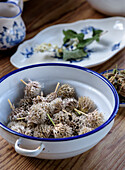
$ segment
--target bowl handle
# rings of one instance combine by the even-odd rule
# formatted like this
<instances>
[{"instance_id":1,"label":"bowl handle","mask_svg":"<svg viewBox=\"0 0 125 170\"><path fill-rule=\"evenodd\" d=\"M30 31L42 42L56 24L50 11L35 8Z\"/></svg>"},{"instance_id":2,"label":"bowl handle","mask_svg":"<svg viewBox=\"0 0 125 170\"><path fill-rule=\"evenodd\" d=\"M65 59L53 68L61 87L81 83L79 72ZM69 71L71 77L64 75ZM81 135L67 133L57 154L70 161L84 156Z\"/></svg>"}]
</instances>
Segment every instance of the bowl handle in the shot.
<instances>
[{"instance_id":1,"label":"bowl handle","mask_svg":"<svg viewBox=\"0 0 125 170\"><path fill-rule=\"evenodd\" d=\"M22 139L17 139L16 143L15 144L15 151L20 154L26 156L34 157L40 154L43 149L45 148L43 144L40 145L37 149L31 150L25 149L20 147L20 145L22 142L21 143Z\"/></svg>"}]
</instances>

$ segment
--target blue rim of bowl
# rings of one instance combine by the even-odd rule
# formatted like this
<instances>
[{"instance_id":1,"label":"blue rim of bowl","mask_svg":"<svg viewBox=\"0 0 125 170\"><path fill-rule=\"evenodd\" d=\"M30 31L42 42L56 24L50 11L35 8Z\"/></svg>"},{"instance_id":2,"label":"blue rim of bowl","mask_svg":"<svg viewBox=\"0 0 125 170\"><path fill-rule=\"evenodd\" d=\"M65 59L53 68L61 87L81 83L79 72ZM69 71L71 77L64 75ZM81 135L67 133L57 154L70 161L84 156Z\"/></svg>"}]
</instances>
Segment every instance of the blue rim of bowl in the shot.
<instances>
[{"instance_id":1,"label":"blue rim of bowl","mask_svg":"<svg viewBox=\"0 0 125 170\"><path fill-rule=\"evenodd\" d=\"M59 142L72 140L82 138L93 134L104 128L107 125L113 120L117 113L119 108L119 97L115 88L114 87L108 80L98 73L89 69L79 66L69 64L55 63L47 63L43 64L37 64L24 67L13 71L4 76L0 79L0 83L12 75L24 70L37 67L51 66L55 66L70 67L80 70L82 70L94 75L99 78L107 84L111 90L114 96L115 100L115 104L114 109L111 115L107 121L105 122L100 126L93 130L89 132L84 134L71 137L63 138L41 138L29 136L19 133L10 129L0 122L0 127L9 132L20 137L26 138L32 140L42 141L53 142Z\"/></svg>"},{"instance_id":2,"label":"blue rim of bowl","mask_svg":"<svg viewBox=\"0 0 125 170\"><path fill-rule=\"evenodd\" d=\"M100 73L101 75L107 73L107 72L111 72L115 69L109 69L111 70L107 70L105 71ZM120 103L120 106L125 105L125 103ZM117 69L120 70L125 70L125 69Z\"/></svg>"},{"instance_id":3,"label":"blue rim of bowl","mask_svg":"<svg viewBox=\"0 0 125 170\"><path fill-rule=\"evenodd\" d=\"M17 17L18 16L22 13L22 10L19 5L14 2L9 1L7 2L0 2L1 3L7 4L11 4L16 5L19 9L19 10L18 14L12 17L4 17L0 16L0 19L4 18L8 19L12 19Z\"/></svg>"}]
</instances>

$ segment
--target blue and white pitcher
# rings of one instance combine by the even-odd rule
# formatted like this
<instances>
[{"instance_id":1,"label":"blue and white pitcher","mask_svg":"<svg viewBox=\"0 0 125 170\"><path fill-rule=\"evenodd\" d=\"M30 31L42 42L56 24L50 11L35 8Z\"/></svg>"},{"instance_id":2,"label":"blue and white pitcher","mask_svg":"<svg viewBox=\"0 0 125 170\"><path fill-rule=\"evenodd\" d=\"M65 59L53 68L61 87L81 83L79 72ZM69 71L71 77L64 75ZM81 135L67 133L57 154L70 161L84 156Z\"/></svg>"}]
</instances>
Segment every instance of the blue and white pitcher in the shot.
<instances>
[{"instance_id":1,"label":"blue and white pitcher","mask_svg":"<svg viewBox=\"0 0 125 170\"><path fill-rule=\"evenodd\" d=\"M10 0L6 2L0 2L0 50L5 50L9 48L11 48L23 41L25 37L26 33L26 29L23 21L21 17L23 6L23 1L21 0Z\"/></svg>"}]
</instances>

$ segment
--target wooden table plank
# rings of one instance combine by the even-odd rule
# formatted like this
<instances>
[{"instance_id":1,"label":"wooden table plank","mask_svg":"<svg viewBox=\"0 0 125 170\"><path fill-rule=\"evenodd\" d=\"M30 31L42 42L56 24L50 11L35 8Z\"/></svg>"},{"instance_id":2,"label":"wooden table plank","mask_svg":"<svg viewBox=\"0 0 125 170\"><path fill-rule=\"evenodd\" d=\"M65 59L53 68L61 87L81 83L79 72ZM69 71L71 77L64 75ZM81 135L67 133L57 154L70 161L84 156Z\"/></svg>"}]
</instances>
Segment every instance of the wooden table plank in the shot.
<instances>
[{"instance_id":1,"label":"wooden table plank","mask_svg":"<svg viewBox=\"0 0 125 170\"><path fill-rule=\"evenodd\" d=\"M75 170L80 169L100 170L104 169L116 169L120 170L125 169L125 134L124 130L125 124L125 108L120 108L118 113L115 119L115 122L113 127L106 137L90 150L80 155L76 156L72 158L61 160L42 160L34 158L25 157L20 155L16 153L12 147L0 136L0 169L40 169L44 170L48 169L55 170L62 169L66 170L71 169ZM32 0L25 2L22 16L27 28L27 32L26 39L32 38L34 36L41 30L51 25L62 23L68 23L83 19L87 19L92 18L92 19L99 18L104 18L108 17L92 9L90 5L84 0L78 0L80 1L72 0L66 0L68 1L63 0L59 1L60 0L39 0L31 1ZM125 48L117 54L112 58L106 62L98 66L90 68L100 73L101 72L108 69L114 68L117 63L119 68L125 68ZM0 78L11 71L16 69L9 63L10 56L14 54L17 48L16 46L12 49L7 51L0 52Z\"/></svg>"}]
</instances>

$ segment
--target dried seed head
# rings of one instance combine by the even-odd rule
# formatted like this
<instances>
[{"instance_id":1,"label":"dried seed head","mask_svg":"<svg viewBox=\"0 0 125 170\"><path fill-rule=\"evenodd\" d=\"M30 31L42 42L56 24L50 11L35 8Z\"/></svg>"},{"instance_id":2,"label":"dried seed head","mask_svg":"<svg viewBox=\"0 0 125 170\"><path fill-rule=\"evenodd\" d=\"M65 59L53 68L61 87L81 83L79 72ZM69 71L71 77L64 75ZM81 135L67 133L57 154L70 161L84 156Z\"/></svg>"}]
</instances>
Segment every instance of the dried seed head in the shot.
<instances>
[{"instance_id":1,"label":"dried seed head","mask_svg":"<svg viewBox=\"0 0 125 170\"><path fill-rule=\"evenodd\" d=\"M25 129L27 125L25 122L21 121L15 122L17 121L12 121L8 123L7 127L19 133L23 133L24 134L25 133Z\"/></svg>"},{"instance_id":2,"label":"dried seed head","mask_svg":"<svg viewBox=\"0 0 125 170\"><path fill-rule=\"evenodd\" d=\"M52 116L54 114L57 113L62 110L62 99L61 98L58 98L54 99L54 100L50 102L49 109Z\"/></svg>"},{"instance_id":3,"label":"dried seed head","mask_svg":"<svg viewBox=\"0 0 125 170\"><path fill-rule=\"evenodd\" d=\"M65 98L63 101L63 109L65 109L67 111L71 112L75 109L73 108L78 108L78 101L74 98Z\"/></svg>"},{"instance_id":4,"label":"dried seed head","mask_svg":"<svg viewBox=\"0 0 125 170\"><path fill-rule=\"evenodd\" d=\"M95 110L96 106L92 100L88 97L87 97L83 96L85 97L80 97L78 101L79 109L80 110L86 113L91 112Z\"/></svg>"},{"instance_id":5,"label":"dried seed head","mask_svg":"<svg viewBox=\"0 0 125 170\"><path fill-rule=\"evenodd\" d=\"M73 87L72 87L68 84L63 84L59 89L57 93L57 95L63 99L66 98L70 98L75 97L76 93L75 95L75 91Z\"/></svg>"},{"instance_id":6,"label":"dried seed head","mask_svg":"<svg viewBox=\"0 0 125 170\"><path fill-rule=\"evenodd\" d=\"M84 126L80 129L80 130L78 134L79 135L81 135L93 130L94 129Z\"/></svg>"},{"instance_id":7,"label":"dried seed head","mask_svg":"<svg viewBox=\"0 0 125 170\"><path fill-rule=\"evenodd\" d=\"M46 102L46 98L42 96L38 96L40 95L36 96L37 97L33 98L33 104L38 104L39 103Z\"/></svg>"},{"instance_id":8,"label":"dried seed head","mask_svg":"<svg viewBox=\"0 0 125 170\"><path fill-rule=\"evenodd\" d=\"M52 131L53 127L50 125L45 125L47 124L44 125L40 124L42 125L38 125L35 127L33 136L41 138L49 138L52 133Z\"/></svg>"},{"instance_id":9,"label":"dried seed head","mask_svg":"<svg viewBox=\"0 0 125 170\"><path fill-rule=\"evenodd\" d=\"M72 127L74 134L74 135L78 135L78 132L80 132L80 130L83 126L87 125L85 123L86 116L83 115L79 116L75 116L75 113L73 117L72 116L72 121L70 123L71 128Z\"/></svg>"},{"instance_id":10,"label":"dried seed head","mask_svg":"<svg viewBox=\"0 0 125 170\"><path fill-rule=\"evenodd\" d=\"M62 123L57 124L54 128L53 131L53 133L55 138L60 138L71 137L73 132L72 133L72 128L65 124L64 126Z\"/></svg>"},{"instance_id":11,"label":"dried seed head","mask_svg":"<svg viewBox=\"0 0 125 170\"><path fill-rule=\"evenodd\" d=\"M57 93L55 92L53 92L49 94L46 96L46 101L49 102L50 102L57 98Z\"/></svg>"},{"instance_id":12,"label":"dried seed head","mask_svg":"<svg viewBox=\"0 0 125 170\"><path fill-rule=\"evenodd\" d=\"M32 106L33 102L32 104L32 99L30 98L24 97L26 98L21 99L19 103L19 107L21 107L25 110L30 110L28 109Z\"/></svg>"},{"instance_id":13,"label":"dried seed head","mask_svg":"<svg viewBox=\"0 0 125 170\"><path fill-rule=\"evenodd\" d=\"M41 86L39 82L35 81L33 81L29 80L29 84L28 82L27 85L25 87L24 91L24 95L30 98L31 97L32 98L37 96L40 95L41 91Z\"/></svg>"},{"instance_id":14,"label":"dried seed head","mask_svg":"<svg viewBox=\"0 0 125 170\"><path fill-rule=\"evenodd\" d=\"M92 128L96 128L103 124L104 122L104 118L102 114L103 113L100 113L96 110L92 111L94 112L88 113L88 117L86 119L86 126Z\"/></svg>"},{"instance_id":15,"label":"dried seed head","mask_svg":"<svg viewBox=\"0 0 125 170\"><path fill-rule=\"evenodd\" d=\"M33 134L34 128L33 127L31 128L27 127L25 130L24 134L30 136L34 135Z\"/></svg>"},{"instance_id":16,"label":"dried seed head","mask_svg":"<svg viewBox=\"0 0 125 170\"><path fill-rule=\"evenodd\" d=\"M67 113L65 113L62 111L60 111L60 112L53 115L53 120L55 124L58 124L62 122L63 123L68 123L70 120L70 116L67 111Z\"/></svg>"},{"instance_id":17,"label":"dried seed head","mask_svg":"<svg viewBox=\"0 0 125 170\"><path fill-rule=\"evenodd\" d=\"M27 119L28 123L40 124L45 122L47 115L46 116L46 111L43 109L41 104L35 104L37 105L32 105L29 111Z\"/></svg>"},{"instance_id":18,"label":"dried seed head","mask_svg":"<svg viewBox=\"0 0 125 170\"><path fill-rule=\"evenodd\" d=\"M9 117L9 120L13 121L11 120L17 120L17 118L25 117L29 114L28 113L26 110L25 112L23 107L18 107L20 108L16 108L13 110L12 111Z\"/></svg>"}]
</instances>

